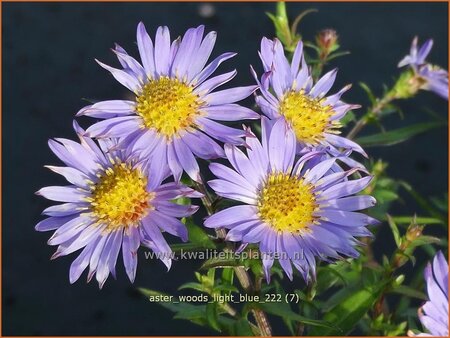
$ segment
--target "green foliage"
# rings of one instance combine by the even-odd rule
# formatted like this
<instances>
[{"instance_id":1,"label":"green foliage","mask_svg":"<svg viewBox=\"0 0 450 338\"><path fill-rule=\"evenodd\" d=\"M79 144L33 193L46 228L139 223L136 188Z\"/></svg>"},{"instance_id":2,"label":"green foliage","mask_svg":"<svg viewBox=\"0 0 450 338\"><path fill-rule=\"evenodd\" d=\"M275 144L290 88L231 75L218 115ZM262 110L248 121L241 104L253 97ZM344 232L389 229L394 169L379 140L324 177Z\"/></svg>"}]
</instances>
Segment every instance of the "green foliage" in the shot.
<instances>
[{"instance_id":1,"label":"green foliage","mask_svg":"<svg viewBox=\"0 0 450 338\"><path fill-rule=\"evenodd\" d=\"M158 302L161 306L174 313L174 318L186 320L224 335L244 336L261 335L268 329L261 321L278 317L292 335L326 336L355 334L361 332L365 335L405 336L408 329L418 328L416 301L424 302L427 298L423 284L423 273L424 263L416 258L424 254L430 258L440 246L448 246L447 240L430 235L429 228L447 231L448 193L437 196L422 196L414 186L398 177L390 177L388 163L383 160L370 158L364 164L373 178L369 185L362 193L374 196L378 203L366 212L382 223L369 229L375 234L373 239L361 239L363 245L358 247L360 254L358 258L343 258L333 262L317 261L317 276L308 284L304 284L296 271L294 292L283 288L287 281L279 263L275 262L271 270L271 285L265 284L261 258L253 254L260 252L257 245L249 244L243 252L247 255L231 255L237 246L224 240L225 235L219 230L215 236L210 235L190 217L183 220L188 228L189 243L170 245L176 253L182 250L200 252L210 249L215 249L228 254L224 258L214 257L203 261L195 275L195 279L180 286L178 292L205 296L208 301L192 304L184 302ZM394 146L407 141L418 135L445 126L445 120L435 115L433 121L408 125L408 115L419 113L415 110L404 115L397 101L415 98L422 86L412 71L403 71L391 86L385 86L380 97L364 82L358 84L366 94L368 105L360 111L351 111L339 122L349 129L348 137L364 147L377 147ZM348 54L341 50L337 32L324 28L308 41L302 40L308 52L306 56L315 80L320 77L325 66L337 57ZM285 3L279 2L274 13L267 13L274 26L276 36L282 43L289 59L302 35L298 30L299 24L313 9L303 11L290 23ZM208 214L230 206L233 202L207 194L203 201ZM213 299L242 295L264 299L266 295L276 295L274 301L248 301L241 303L228 300L218 302ZM405 203L407 197L417 204L417 214L399 214L398 206ZM385 118L403 118L405 127L387 131L383 125ZM207 188L198 184L184 175L182 181L188 185L206 192ZM368 125L376 126L379 131L367 136L357 136ZM146 297L169 296L159 291L139 289ZM387 242L393 248L373 253L378 241ZM260 137L261 131L258 123L251 126ZM188 204L190 199L180 198L176 202L182 204Z\"/></svg>"},{"instance_id":2,"label":"green foliage","mask_svg":"<svg viewBox=\"0 0 450 338\"><path fill-rule=\"evenodd\" d=\"M342 297L341 301L331 308L323 317L326 321L335 325L339 329L323 328L316 328L311 331L311 335L317 336L334 335L346 335L351 332L355 326L367 312L371 309L381 293L382 285L375 285L365 286L361 285L355 288L345 289L345 297Z\"/></svg>"},{"instance_id":3,"label":"green foliage","mask_svg":"<svg viewBox=\"0 0 450 338\"><path fill-rule=\"evenodd\" d=\"M271 20L274 25L276 37L280 40L284 47L286 51L293 53L299 40L302 38L297 32L298 25L305 16L310 13L316 12L316 9L309 9L304 11L297 16L291 26L289 24L289 20L287 15L286 6L284 2L278 2L276 7L276 11L274 14L270 13L266 13Z\"/></svg>"},{"instance_id":4,"label":"green foliage","mask_svg":"<svg viewBox=\"0 0 450 338\"><path fill-rule=\"evenodd\" d=\"M393 130L362 137L355 139L357 143L364 147L385 146L390 146L407 141L413 137L420 134L442 126L442 124L438 122L429 122L427 123L421 123Z\"/></svg>"}]
</instances>

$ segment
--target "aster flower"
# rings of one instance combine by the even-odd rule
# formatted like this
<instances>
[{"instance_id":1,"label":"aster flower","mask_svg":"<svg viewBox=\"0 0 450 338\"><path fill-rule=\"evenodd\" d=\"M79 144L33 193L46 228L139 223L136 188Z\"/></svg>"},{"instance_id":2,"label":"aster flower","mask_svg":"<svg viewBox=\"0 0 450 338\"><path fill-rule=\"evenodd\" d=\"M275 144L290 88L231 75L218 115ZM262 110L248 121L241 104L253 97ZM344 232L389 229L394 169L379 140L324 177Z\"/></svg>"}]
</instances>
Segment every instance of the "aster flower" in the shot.
<instances>
[{"instance_id":1,"label":"aster flower","mask_svg":"<svg viewBox=\"0 0 450 338\"><path fill-rule=\"evenodd\" d=\"M135 279L137 263L137 251L140 245L147 247L154 251L169 269L171 265L171 250L161 232L166 232L187 241L187 229L178 218L188 216L194 213L199 207L174 204L172 200L182 196L197 197L203 196L187 187L177 183L160 183L168 176L168 170L158 163L143 164L133 159L128 151L114 150L117 142L113 140L99 140L99 146L91 139L81 135L85 132L74 122L75 129L80 138L80 143L65 139L49 140L49 148L65 163L66 167L47 166L53 171L64 176L71 185L65 186L49 186L41 189L36 193L50 200L65 203L52 206L44 210L43 214L49 216L35 226L37 231L47 231L56 230L47 243L58 247L52 259L83 249L70 268L70 282L74 283L89 265L88 283L95 274L100 287L104 284L110 273L115 277L115 266L121 249L126 272L131 282Z\"/></svg>"},{"instance_id":2,"label":"aster flower","mask_svg":"<svg viewBox=\"0 0 450 338\"><path fill-rule=\"evenodd\" d=\"M236 74L236 70L210 78L222 62L236 55L232 53L221 54L205 67L214 46L217 32L210 32L203 38L204 26L188 29L182 38L171 42L169 29L165 27L158 27L154 44L147 33L143 23L139 23L137 30L137 43L142 65L117 45L113 51L117 56L123 69L116 69L97 61L102 67L111 72L115 79L135 94L135 99L131 101L117 100L99 102L82 109L77 115L84 115L104 119L87 129L87 136L99 138L118 137L122 139L120 146L129 147L147 157L155 157L162 165L167 164L177 181L184 170L193 180L200 181L199 168L194 156L204 159L223 157L223 150L215 140L233 144L241 144L244 131L226 126L215 121L234 121L259 118L259 114L234 103L249 96L257 86L237 87L214 92L216 88L230 81Z\"/></svg>"},{"instance_id":3,"label":"aster flower","mask_svg":"<svg viewBox=\"0 0 450 338\"><path fill-rule=\"evenodd\" d=\"M442 252L439 251L434 258L432 263L429 262L424 272L428 296L429 300L419 309L419 318L424 328L425 328L432 334L422 333L417 336L438 336L447 337L449 334L449 310L448 287L448 264ZM407 333L412 336L416 336L410 331Z\"/></svg>"},{"instance_id":4,"label":"aster flower","mask_svg":"<svg viewBox=\"0 0 450 338\"><path fill-rule=\"evenodd\" d=\"M410 66L417 78L414 83L418 88L430 91L435 93L443 98L448 100L448 72L440 67L427 63L426 58L429 54L433 45L433 40L431 39L427 40L419 49L418 44L418 39L416 36L411 44L410 54L406 56L399 62L398 67Z\"/></svg>"},{"instance_id":5,"label":"aster flower","mask_svg":"<svg viewBox=\"0 0 450 338\"><path fill-rule=\"evenodd\" d=\"M247 156L235 145L225 145L225 153L233 169L217 163L210 164L211 172L219 178L208 182L212 189L220 196L244 203L221 211L206 219L205 226L211 228L223 227L229 229L226 239L246 243L259 243L266 279L270 280L270 272L275 256L279 257L279 263L289 278L294 278L291 262L307 282L315 277L315 257L327 260L340 258L341 254L355 258L359 255L355 247L358 242L354 236L372 236L366 225L375 224L376 220L362 213L355 212L375 205L375 199L367 195L352 196L366 187L371 180L370 176L352 180L348 178L359 169L355 168L345 171L341 169L333 171L337 158L324 158L322 151L308 152L295 163L296 141L294 132L283 116L274 122L262 117L262 142L255 138L248 138Z\"/></svg>"},{"instance_id":6,"label":"aster flower","mask_svg":"<svg viewBox=\"0 0 450 338\"><path fill-rule=\"evenodd\" d=\"M277 38L273 41L262 38L260 56L263 64L264 74L259 81L256 74L252 69L255 78L259 85L262 95L256 97L256 101L262 112L270 119L284 118L287 124L291 126L295 133L298 144L298 151L305 149L307 150L326 147L334 156L339 154L338 148L350 149L367 156L362 148L354 142L338 135L341 125L339 121L352 109L359 108L359 106L344 103L340 99L345 92L350 89L350 85L346 86L338 92L332 95L326 96L335 81L337 71L333 70L325 74L314 85L310 71L305 61L302 42L298 43L290 64L286 57L281 43Z\"/></svg>"}]
</instances>

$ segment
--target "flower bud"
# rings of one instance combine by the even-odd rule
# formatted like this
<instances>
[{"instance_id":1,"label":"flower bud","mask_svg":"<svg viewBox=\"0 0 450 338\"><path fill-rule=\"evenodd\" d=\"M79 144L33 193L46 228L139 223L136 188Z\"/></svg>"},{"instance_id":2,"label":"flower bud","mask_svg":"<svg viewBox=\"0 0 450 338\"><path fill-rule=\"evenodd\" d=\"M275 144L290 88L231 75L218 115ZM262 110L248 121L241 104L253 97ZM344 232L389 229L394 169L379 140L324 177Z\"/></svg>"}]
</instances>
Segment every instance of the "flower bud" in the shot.
<instances>
[{"instance_id":1,"label":"flower bud","mask_svg":"<svg viewBox=\"0 0 450 338\"><path fill-rule=\"evenodd\" d=\"M416 239L422 235L422 232L424 227L413 223L408 227L406 234L406 239L411 242L412 241Z\"/></svg>"},{"instance_id":2,"label":"flower bud","mask_svg":"<svg viewBox=\"0 0 450 338\"><path fill-rule=\"evenodd\" d=\"M392 90L393 96L397 99L407 99L413 97L421 89L424 84L424 80L419 76L412 71L407 71L401 74L401 75L395 84Z\"/></svg>"},{"instance_id":3,"label":"flower bud","mask_svg":"<svg viewBox=\"0 0 450 338\"><path fill-rule=\"evenodd\" d=\"M398 276L394 281L395 286L399 286L400 285L404 282L405 278L405 275L402 274Z\"/></svg>"},{"instance_id":4,"label":"flower bud","mask_svg":"<svg viewBox=\"0 0 450 338\"><path fill-rule=\"evenodd\" d=\"M338 42L338 36L335 30L331 29L324 29L320 31L319 31L316 36L316 43L317 45L320 49L322 54L324 55L328 55L339 47Z\"/></svg>"}]
</instances>

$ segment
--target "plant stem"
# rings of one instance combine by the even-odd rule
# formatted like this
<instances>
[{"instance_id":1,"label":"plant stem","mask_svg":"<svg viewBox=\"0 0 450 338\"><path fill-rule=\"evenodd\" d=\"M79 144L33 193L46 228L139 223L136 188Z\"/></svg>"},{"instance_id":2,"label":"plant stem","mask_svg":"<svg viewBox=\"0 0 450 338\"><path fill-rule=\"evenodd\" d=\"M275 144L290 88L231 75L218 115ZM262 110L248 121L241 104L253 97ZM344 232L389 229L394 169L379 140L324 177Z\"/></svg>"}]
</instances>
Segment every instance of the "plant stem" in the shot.
<instances>
[{"instance_id":1,"label":"plant stem","mask_svg":"<svg viewBox=\"0 0 450 338\"><path fill-rule=\"evenodd\" d=\"M228 303L224 303L220 305L229 315L233 317L237 317L237 311Z\"/></svg>"},{"instance_id":2,"label":"plant stem","mask_svg":"<svg viewBox=\"0 0 450 338\"><path fill-rule=\"evenodd\" d=\"M259 329L260 329L260 335L264 337L267 337L272 336L271 328L266 315L262 310L257 309L253 309L252 312L253 316L254 316Z\"/></svg>"},{"instance_id":3,"label":"plant stem","mask_svg":"<svg viewBox=\"0 0 450 338\"><path fill-rule=\"evenodd\" d=\"M258 327L261 336L272 336L271 328L266 315L262 310L258 309L252 309L251 311L254 317ZM242 287L246 293L253 293L253 286L249 275L244 267L239 266L234 268L235 273ZM215 213L213 200L203 183L194 182L194 184L198 190L204 194L204 197L201 198L202 202L205 207L209 216ZM220 229L216 229L216 233L217 237L221 239L225 239L226 235L226 230L222 228ZM226 243L228 249L233 250L231 243ZM227 311L231 309L224 309L231 315L231 313Z\"/></svg>"},{"instance_id":4,"label":"plant stem","mask_svg":"<svg viewBox=\"0 0 450 338\"><path fill-rule=\"evenodd\" d=\"M208 215L212 215L214 213L213 202L212 198L211 197L204 184L203 183L195 182L194 181L194 186L204 195L201 199L202 202L205 207L206 211L207 211Z\"/></svg>"},{"instance_id":5,"label":"plant stem","mask_svg":"<svg viewBox=\"0 0 450 338\"><path fill-rule=\"evenodd\" d=\"M376 117L384 109L386 105L393 101L396 97L391 91L386 94L382 99L378 99L376 103L370 108L366 114L362 117L358 121L346 136L348 139L352 139L366 126L369 121L370 116Z\"/></svg>"}]
</instances>

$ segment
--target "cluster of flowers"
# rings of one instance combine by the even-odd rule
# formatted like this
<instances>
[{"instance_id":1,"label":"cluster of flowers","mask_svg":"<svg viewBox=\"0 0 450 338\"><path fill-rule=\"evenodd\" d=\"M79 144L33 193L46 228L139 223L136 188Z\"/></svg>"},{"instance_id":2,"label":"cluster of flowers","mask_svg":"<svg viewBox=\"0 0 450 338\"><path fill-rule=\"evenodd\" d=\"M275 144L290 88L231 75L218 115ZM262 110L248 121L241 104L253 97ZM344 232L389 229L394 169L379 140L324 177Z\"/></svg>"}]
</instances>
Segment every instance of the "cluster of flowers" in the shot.
<instances>
[{"instance_id":1,"label":"cluster of flowers","mask_svg":"<svg viewBox=\"0 0 450 338\"><path fill-rule=\"evenodd\" d=\"M88 281L95 275L101 289L110 274L115 275L115 267L121 250L126 272L131 282L135 280L138 248L142 245L158 253L168 269L171 265L171 249L163 235L167 232L187 242L189 233L181 219L197 212L198 206L177 204L180 197L201 198L201 193L181 183L183 171L198 184L203 183L197 158L208 160L226 158L232 167L214 162L208 167L217 178L207 183L218 195L241 203L211 215L203 224L209 228L228 228L226 240L245 243L258 243L263 256L263 265L268 282L274 260L270 253L282 253L279 263L289 278L293 279L293 266L307 282L315 277L316 259L333 260L343 256L358 257L356 237L372 236L366 226L378 222L360 211L374 205L376 199L367 195L354 195L366 188L372 179L362 165L348 156L354 151L366 156L362 148L350 140L339 136L340 121L350 110L359 107L341 102L341 97L351 86L346 86L335 94L327 95L335 81L336 70L330 71L314 83L299 41L290 63L279 40L262 39L260 54L264 71L260 79L252 68L257 85L214 91L235 77L236 71L211 77L221 63L233 57L236 53L225 53L207 63L215 43L217 33L211 32L204 36L204 26L189 29L182 38L171 41L168 27L158 27L154 43L141 22L137 29L137 42L141 64L117 44L113 50L122 66L121 70L96 61L135 95L135 100L113 100L98 102L81 109L77 115L101 119L84 131L74 120L74 128L80 142L59 138L49 141L49 147L66 167L48 166L53 171L65 177L71 185L44 187L36 193L50 200L64 203L48 207L42 214L49 216L35 226L38 231L55 231L47 243L58 247L52 259L83 249L70 267L70 282L74 283L89 266ZM248 119L261 120L259 139L248 126L236 129L216 121L239 121ZM235 103L257 92L255 100L263 115Z\"/></svg>"},{"instance_id":2,"label":"cluster of flowers","mask_svg":"<svg viewBox=\"0 0 450 338\"><path fill-rule=\"evenodd\" d=\"M65 203L47 208L43 214L51 216L36 225L38 231L57 230L47 243L59 246L53 259L83 249L70 268L70 281L75 282L89 265L88 281L95 275L101 287L111 272L114 276L116 262L121 248L125 268L130 280L135 280L138 247L142 245L169 258L171 250L161 232L166 232L187 241L187 230L179 218L190 216L197 210L197 206L176 204L176 199L182 197L202 197L200 193L179 182L184 171L194 182L203 183L196 158L207 159L227 158L233 168L214 162L209 168L218 178L207 183L218 195L244 203L218 212L204 221L207 228L230 228L226 240L260 244L266 276L269 281L273 260L271 253L286 253L279 262L290 279L293 275L292 264L308 281L315 276L315 258L336 259L342 254L353 257L358 256L355 236L371 236L365 225L377 223L370 217L357 211L375 205L374 197L362 195L347 197L359 192L369 184L371 177L367 176L353 180L348 178L355 172L365 173L363 166L347 156L354 150L364 155L363 149L353 142L338 135L339 121L350 110L358 106L344 103L340 99L350 86L326 97L337 75L335 70L326 74L314 84L303 54L302 42L298 44L290 64L280 42L262 39L260 52L264 73L260 79L252 68L257 85L213 91L236 76L236 71L210 77L222 62L233 57L236 53L223 53L207 65L216 39L215 31L204 36L204 26L188 29L183 38L172 41L167 27L158 27L154 44L141 22L137 29L137 42L142 65L117 44L113 50L123 68L117 69L96 61L119 82L135 94L135 101L117 100L102 101L83 108L77 114L103 119L84 130L74 121L74 127L81 143L63 139L49 140L49 147L68 167L48 167L65 177L72 185L42 188L38 193L48 199ZM260 141L250 128L235 129L216 121L238 121L246 119L261 119L261 136ZM235 103L250 96L257 90L261 93L254 97L264 116ZM170 268L170 258L163 261Z\"/></svg>"}]
</instances>

